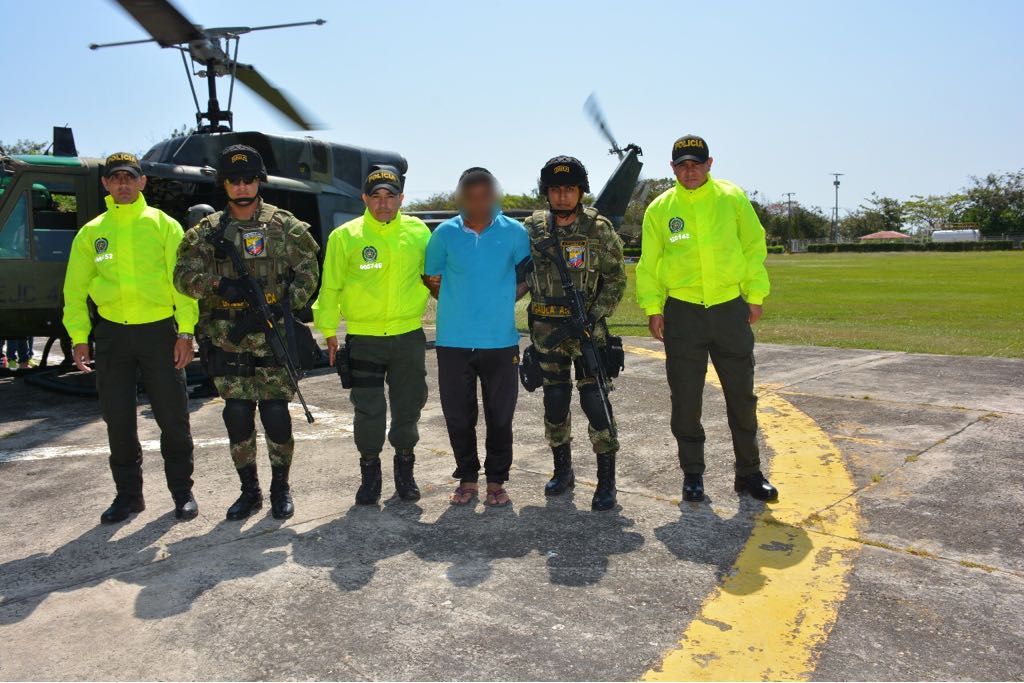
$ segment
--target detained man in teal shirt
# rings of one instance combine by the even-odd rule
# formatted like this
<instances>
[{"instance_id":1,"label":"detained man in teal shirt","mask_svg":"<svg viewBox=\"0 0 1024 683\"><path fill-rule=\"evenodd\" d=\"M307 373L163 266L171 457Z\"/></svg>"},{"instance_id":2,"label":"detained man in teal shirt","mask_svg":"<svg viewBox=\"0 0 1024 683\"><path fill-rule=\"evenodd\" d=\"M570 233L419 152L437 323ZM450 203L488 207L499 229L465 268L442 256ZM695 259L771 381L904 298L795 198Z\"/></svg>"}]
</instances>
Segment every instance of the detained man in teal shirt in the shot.
<instances>
[{"instance_id":1,"label":"detained man in teal shirt","mask_svg":"<svg viewBox=\"0 0 1024 683\"><path fill-rule=\"evenodd\" d=\"M530 257L530 242L523 224L500 213L500 190L494 176L484 168L474 167L462 173L457 190L460 215L441 224L432 235L426 250L425 268L428 284L438 300L436 348L440 399L456 461L454 476L460 483L450 498L453 505L471 504L477 497L480 465L477 442L477 383L481 386L486 428L484 469L487 483L485 503L492 506L507 506L511 501L504 488L512 461L512 422L518 395L519 335L515 326L515 301L526 293L525 269Z\"/></svg>"}]
</instances>

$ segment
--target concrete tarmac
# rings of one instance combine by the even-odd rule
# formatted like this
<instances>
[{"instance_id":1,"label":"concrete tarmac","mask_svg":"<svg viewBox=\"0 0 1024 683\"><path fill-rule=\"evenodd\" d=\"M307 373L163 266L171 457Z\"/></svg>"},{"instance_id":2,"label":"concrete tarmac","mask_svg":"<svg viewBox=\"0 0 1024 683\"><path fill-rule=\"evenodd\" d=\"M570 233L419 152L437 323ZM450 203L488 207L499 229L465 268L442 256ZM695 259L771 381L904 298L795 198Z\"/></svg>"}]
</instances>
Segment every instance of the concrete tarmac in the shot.
<instances>
[{"instance_id":1,"label":"concrete tarmac","mask_svg":"<svg viewBox=\"0 0 1024 683\"><path fill-rule=\"evenodd\" d=\"M52 394L11 378L0 380L0 679L505 679L630 680L646 677L742 677L715 648L747 653L756 677L814 679L1022 680L1024 668L1024 361L769 345L757 346L757 374L765 434L764 466L782 490L779 504L766 506L732 491L732 454L721 391L709 382L705 395L708 502L683 505L659 342L628 338L627 368L612 393L623 449L619 456L619 509L607 514L590 512L595 466L581 410L574 404L576 493L546 500L542 492L552 464L543 438L541 393L520 392L509 509L453 508L447 502L454 465L437 394L433 351L427 351L430 394L422 419L416 476L425 495L415 505L392 498L390 457L385 458L384 500L378 508L353 505L359 475L351 428L352 407L333 372L319 371L301 383L318 421L308 426L293 404L297 447L292 479L297 515L282 524L267 509L241 524L223 519L238 490L217 399L191 400L199 519L177 523L163 479L156 425L141 395L139 427L145 451L146 511L120 526L100 526L99 515L112 498L105 429L95 400ZM802 483L817 471L850 482L846 494ZM783 637L779 647L752 647L733 633ZM743 601L727 620L708 617L738 595ZM689 639L705 621L713 626L714 640ZM753 542L774 528L790 541ZM270 471L261 439L260 470L265 485ZM794 624L784 616L795 595L800 604ZM812 452L825 442L840 458ZM782 455L772 445L798 444ZM813 430L818 442L799 440Z\"/></svg>"}]
</instances>

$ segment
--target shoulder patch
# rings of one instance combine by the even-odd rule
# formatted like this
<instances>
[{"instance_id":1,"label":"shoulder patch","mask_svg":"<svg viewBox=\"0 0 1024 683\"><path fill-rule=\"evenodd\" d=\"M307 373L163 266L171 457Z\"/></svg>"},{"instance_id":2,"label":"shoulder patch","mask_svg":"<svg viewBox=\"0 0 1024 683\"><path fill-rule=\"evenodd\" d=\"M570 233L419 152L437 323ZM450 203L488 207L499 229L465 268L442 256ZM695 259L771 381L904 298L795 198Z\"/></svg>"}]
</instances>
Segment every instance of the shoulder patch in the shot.
<instances>
[{"instance_id":1,"label":"shoulder patch","mask_svg":"<svg viewBox=\"0 0 1024 683\"><path fill-rule=\"evenodd\" d=\"M192 228L185 232L183 239L189 246L194 246L200 242L200 238L199 233L197 228Z\"/></svg>"}]
</instances>

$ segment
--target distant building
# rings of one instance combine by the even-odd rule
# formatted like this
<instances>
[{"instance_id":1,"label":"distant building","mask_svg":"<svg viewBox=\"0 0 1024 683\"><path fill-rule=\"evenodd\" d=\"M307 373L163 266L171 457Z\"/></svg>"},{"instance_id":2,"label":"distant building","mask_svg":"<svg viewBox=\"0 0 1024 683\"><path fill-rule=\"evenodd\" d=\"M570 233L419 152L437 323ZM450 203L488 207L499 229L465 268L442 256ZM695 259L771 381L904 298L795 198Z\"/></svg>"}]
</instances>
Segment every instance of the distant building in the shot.
<instances>
[{"instance_id":1,"label":"distant building","mask_svg":"<svg viewBox=\"0 0 1024 683\"><path fill-rule=\"evenodd\" d=\"M896 231L881 231L862 236L858 239L863 240L882 240L905 239L910 239L912 236Z\"/></svg>"}]
</instances>

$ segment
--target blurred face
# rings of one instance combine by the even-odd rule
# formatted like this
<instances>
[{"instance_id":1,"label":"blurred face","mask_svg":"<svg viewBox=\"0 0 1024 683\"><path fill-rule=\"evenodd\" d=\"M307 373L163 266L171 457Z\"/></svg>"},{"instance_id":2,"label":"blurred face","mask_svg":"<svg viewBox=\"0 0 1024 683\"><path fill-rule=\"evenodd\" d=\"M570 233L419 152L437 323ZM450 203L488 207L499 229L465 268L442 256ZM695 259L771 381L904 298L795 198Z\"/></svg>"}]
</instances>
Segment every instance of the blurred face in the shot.
<instances>
[{"instance_id":1,"label":"blurred face","mask_svg":"<svg viewBox=\"0 0 1024 683\"><path fill-rule=\"evenodd\" d=\"M671 166L676 177L680 184L687 189L693 190L703 185L706 181L713 162L713 158L709 157L707 161L703 163L698 163L691 160L686 160Z\"/></svg>"},{"instance_id":2,"label":"blurred face","mask_svg":"<svg viewBox=\"0 0 1024 683\"><path fill-rule=\"evenodd\" d=\"M387 223L395 218L399 210L404 199L404 194L395 195L389 190L385 188L379 188L370 195L363 194L362 198L372 216L378 221L382 223Z\"/></svg>"},{"instance_id":3,"label":"blurred face","mask_svg":"<svg viewBox=\"0 0 1024 683\"><path fill-rule=\"evenodd\" d=\"M576 208L582 197L581 191L579 186L553 186L548 189L548 200L551 207L556 210L563 211L568 211Z\"/></svg>"},{"instance_id":4,"label":"blurred face","mask_svg":"<svg viewBox=\"0 0 1024 683\"><path fill-rule=\"evenodd\" d=\"M246 206L252 204L258 195L260 180L258 176L241 176L230 178L224 181L224 188L229 200L241 206Z\"/></svg>"},{"instance_id":5,"label":"blurred face","mask_svg":"<svg viewBox=\"0 0 1024 683\"><path fill-rule=\"evenodd\" d=\"M109 177L103 177L101 181L105 189L117 204L131 204L136 200L139 194L145 187L147 178L143 175L137 178L127 171L117 171Z\"/></svg>"},{"instance_id":6,"label":"blurred face","mask_svg":"<svg viewBox=\"0 0 1024 683\"><path fill-rule=\"evenodd\" d=\"M497 194L493 186L486 182L472 183L461 189L459 196L459 203L467 219L474 224L488 224L492 219L492 213L497 203Z\"/></svg>"}]
</instances>

